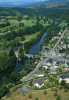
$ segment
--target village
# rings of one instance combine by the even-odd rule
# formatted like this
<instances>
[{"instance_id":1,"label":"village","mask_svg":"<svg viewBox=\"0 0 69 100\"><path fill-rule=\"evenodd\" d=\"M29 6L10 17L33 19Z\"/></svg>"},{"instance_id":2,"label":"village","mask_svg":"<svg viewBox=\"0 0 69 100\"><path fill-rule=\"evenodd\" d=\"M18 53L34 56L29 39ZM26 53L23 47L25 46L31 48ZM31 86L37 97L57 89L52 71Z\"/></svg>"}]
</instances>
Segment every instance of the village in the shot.
<instances>
[{"instance_id":1,"label":"village","mask_svg":"<svg viewBox=\"0 0 69 100\"><path fill-rule=\"evenodd\" d=\"M21 80L22 84L23 83L22 89L21 87L20 89L22 93L26 93L30 91L32 90L30 89L40 90L38 89L43 89L47 88L46 89L54 87L58 87L59 85L60 84L64 82L67 84L69 84L69 55L67 51L69 48L69 44L66 44L64 41L64 37L67 35L65 34L69 31L64 31L66 32L61 33L60 37L56 43L57 45L54 46L53 49L51 49L48 47L43 46L43 48L41 52L41 58L39 64L37 64L37 67L32 72L22 79ZM53 37L54 41L56 38ZM62 51L65 49L65 52ZM69 38L68 36L67 38ZM62 45L63 43L63 47ZM57 47L57 51L56 49ZM60 52L61 51L63 52Z\"/></svg>"}]
</instances>

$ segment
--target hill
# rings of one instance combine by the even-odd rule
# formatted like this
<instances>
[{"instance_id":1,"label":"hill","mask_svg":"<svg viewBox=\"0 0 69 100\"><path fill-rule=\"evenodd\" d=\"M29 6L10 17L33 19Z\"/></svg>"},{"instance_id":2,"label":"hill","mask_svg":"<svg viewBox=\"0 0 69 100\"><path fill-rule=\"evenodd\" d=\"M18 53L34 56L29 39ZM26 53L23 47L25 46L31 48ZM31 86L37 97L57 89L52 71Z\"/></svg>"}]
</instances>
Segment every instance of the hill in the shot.
<instances>
[{"instance_id":1,"label":"hill","mask_svg":"<svg viewBox=\"0 0 69 100\"><path fill-rule=\"evenodd\" d=\"M69 0L35 0L31 1L33 0L26 1L18 0L17 2L12 0L13 1L3 1L1 0L0 3L0 7L21 7L19 8L28 7L47 7L45 8L49 7L53 7L62 6L66 6L69 2Z\"/></svg>"},{"instance_id":2,"label":"hill","mask_svg":"<svg viewBox=\"0 0 69 100\"><path fill-rule=\"evenodd\" d=\"M65 15L63 14L68 15L69 13L69 7L67 6L61 6L57 7L54 9L55 6L51 8L52 7L48 8L44 7L40 6L42 7L37 7L33 8L29 7L30 8L17 8L19 7L15 8L16 7L12 8L4 8L0 7L0 16L14 16L27 15L34 16L35 15L39 16L39 15L43 16L44 14L44 16L51 15L55 15L59 16L60 15Z\"/></svg>"}]
</instances>

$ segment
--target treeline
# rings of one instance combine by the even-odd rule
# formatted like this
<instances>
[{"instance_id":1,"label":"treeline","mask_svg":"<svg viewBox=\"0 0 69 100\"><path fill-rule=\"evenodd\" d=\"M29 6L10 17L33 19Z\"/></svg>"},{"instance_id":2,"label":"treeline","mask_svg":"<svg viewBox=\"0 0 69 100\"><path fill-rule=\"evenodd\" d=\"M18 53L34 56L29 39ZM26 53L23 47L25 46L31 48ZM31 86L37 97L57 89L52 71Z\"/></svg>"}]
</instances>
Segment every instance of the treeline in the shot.
<instances>
[{"instance_id":1,"label":"treeline","mask_svg":"<svg viewBox=\"0 0 69 100\"><path fill-rule=\"evenodd\" d=\"M8 84L14 81L14 77L17 77L14 75L13 79L12 76L12 72L16 71L15 70L16 64L17 59L12 49L9 51L9 53L4 52L6 51L2 52L4 51L0 52L0 98L5 95L5 93L9 91L9 87Z\"/></svg>"},{"instance_id":2,"label":"treeline","mask_svg":"<svg viewBox=\"0 0 69 100\"><path fill-rule=\"evenodd\" d=\"M55 15L59 15L57 16L61 15L60 16L63 14L69 14L68 11L69 13L69 7L65 8L65 7L60 8L62 7L57 8L59 7L55 8L51 8L41 7L37 7L35 8L0 8L0 16L12 16L25 15L33 16L37 15L38 16L43 15L41 16Z\"/></svg>"}]
</instances>

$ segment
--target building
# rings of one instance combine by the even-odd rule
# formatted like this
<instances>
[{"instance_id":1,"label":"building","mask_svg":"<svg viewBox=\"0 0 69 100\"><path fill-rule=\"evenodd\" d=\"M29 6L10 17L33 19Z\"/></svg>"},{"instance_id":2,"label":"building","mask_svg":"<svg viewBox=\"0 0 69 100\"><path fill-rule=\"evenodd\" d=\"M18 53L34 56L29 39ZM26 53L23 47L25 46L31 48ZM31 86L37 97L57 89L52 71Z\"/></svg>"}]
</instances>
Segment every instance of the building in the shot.
<instances>
[{"instance_id":1,"label":"building","mask_svg":"<svg viewBox=\"0 0 69 100\"><path fill-rule=\"evenodd\" d=\"M44 86L44 82L48 79L45 77L41 78L39 78L34 80L33 83L34 87L39 88L39 89L43 87Z\"/></svg>"},{"instance_id":2,"label":"building","mask_svg":"<svg viewBox=\"0 0 69 100\"><path fill-rule=\"evenodd\" d=\"M63 75L59 78L59 83L62 83L60 82L65 81L65 83L69 83L69 73L67 73Z\"/></svg>"},{"instance_id":3,"label":"building","mask_svg":"<svg viewBox=\"0 0 69 100\"><path fill-rule=\"evenodd\" d=\"M58 70L59 66L54 65L50 67L50 74L56 74L57 72L57 68Z\"/></svg>"},{"instance_id":4,"label":"building","mask_svg":"<svg viewBox=\"0 0 69 100\"><path fill-rule=\"evenodd\" d=\"M47 70L48 68L48 66L44 65L42 67Z\"/></svg>"}]
</instances>

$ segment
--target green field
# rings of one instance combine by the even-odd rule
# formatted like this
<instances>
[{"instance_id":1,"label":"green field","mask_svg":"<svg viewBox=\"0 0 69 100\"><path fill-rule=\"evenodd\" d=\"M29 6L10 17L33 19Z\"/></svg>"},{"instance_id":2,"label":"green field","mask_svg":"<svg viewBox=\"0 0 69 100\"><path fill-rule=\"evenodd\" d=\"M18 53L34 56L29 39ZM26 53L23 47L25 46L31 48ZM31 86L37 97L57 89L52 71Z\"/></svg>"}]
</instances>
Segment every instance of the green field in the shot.
<instances>
[{"instance_id":1,"label":"green field","mask_svg":"<svg viewBox=\"0 0 69 100\"><path fill-rule=\"evenodd\" d=\"M10 94L12 95L8 97L4 97L3 100L37 100L37 99L34 98L40 98L38 100L56 100L57 96L60 96L61 99L59 100L69 100L69 91L67 92L63 91L65 90L59 90L58 88L58 92L56 97L55 95L55 91L49 90L48 89L46 94L44 94L44 91L46 90L37 90L33 91L25 96L24 96L17 91Z\"/></svg>"}]
</instances>

